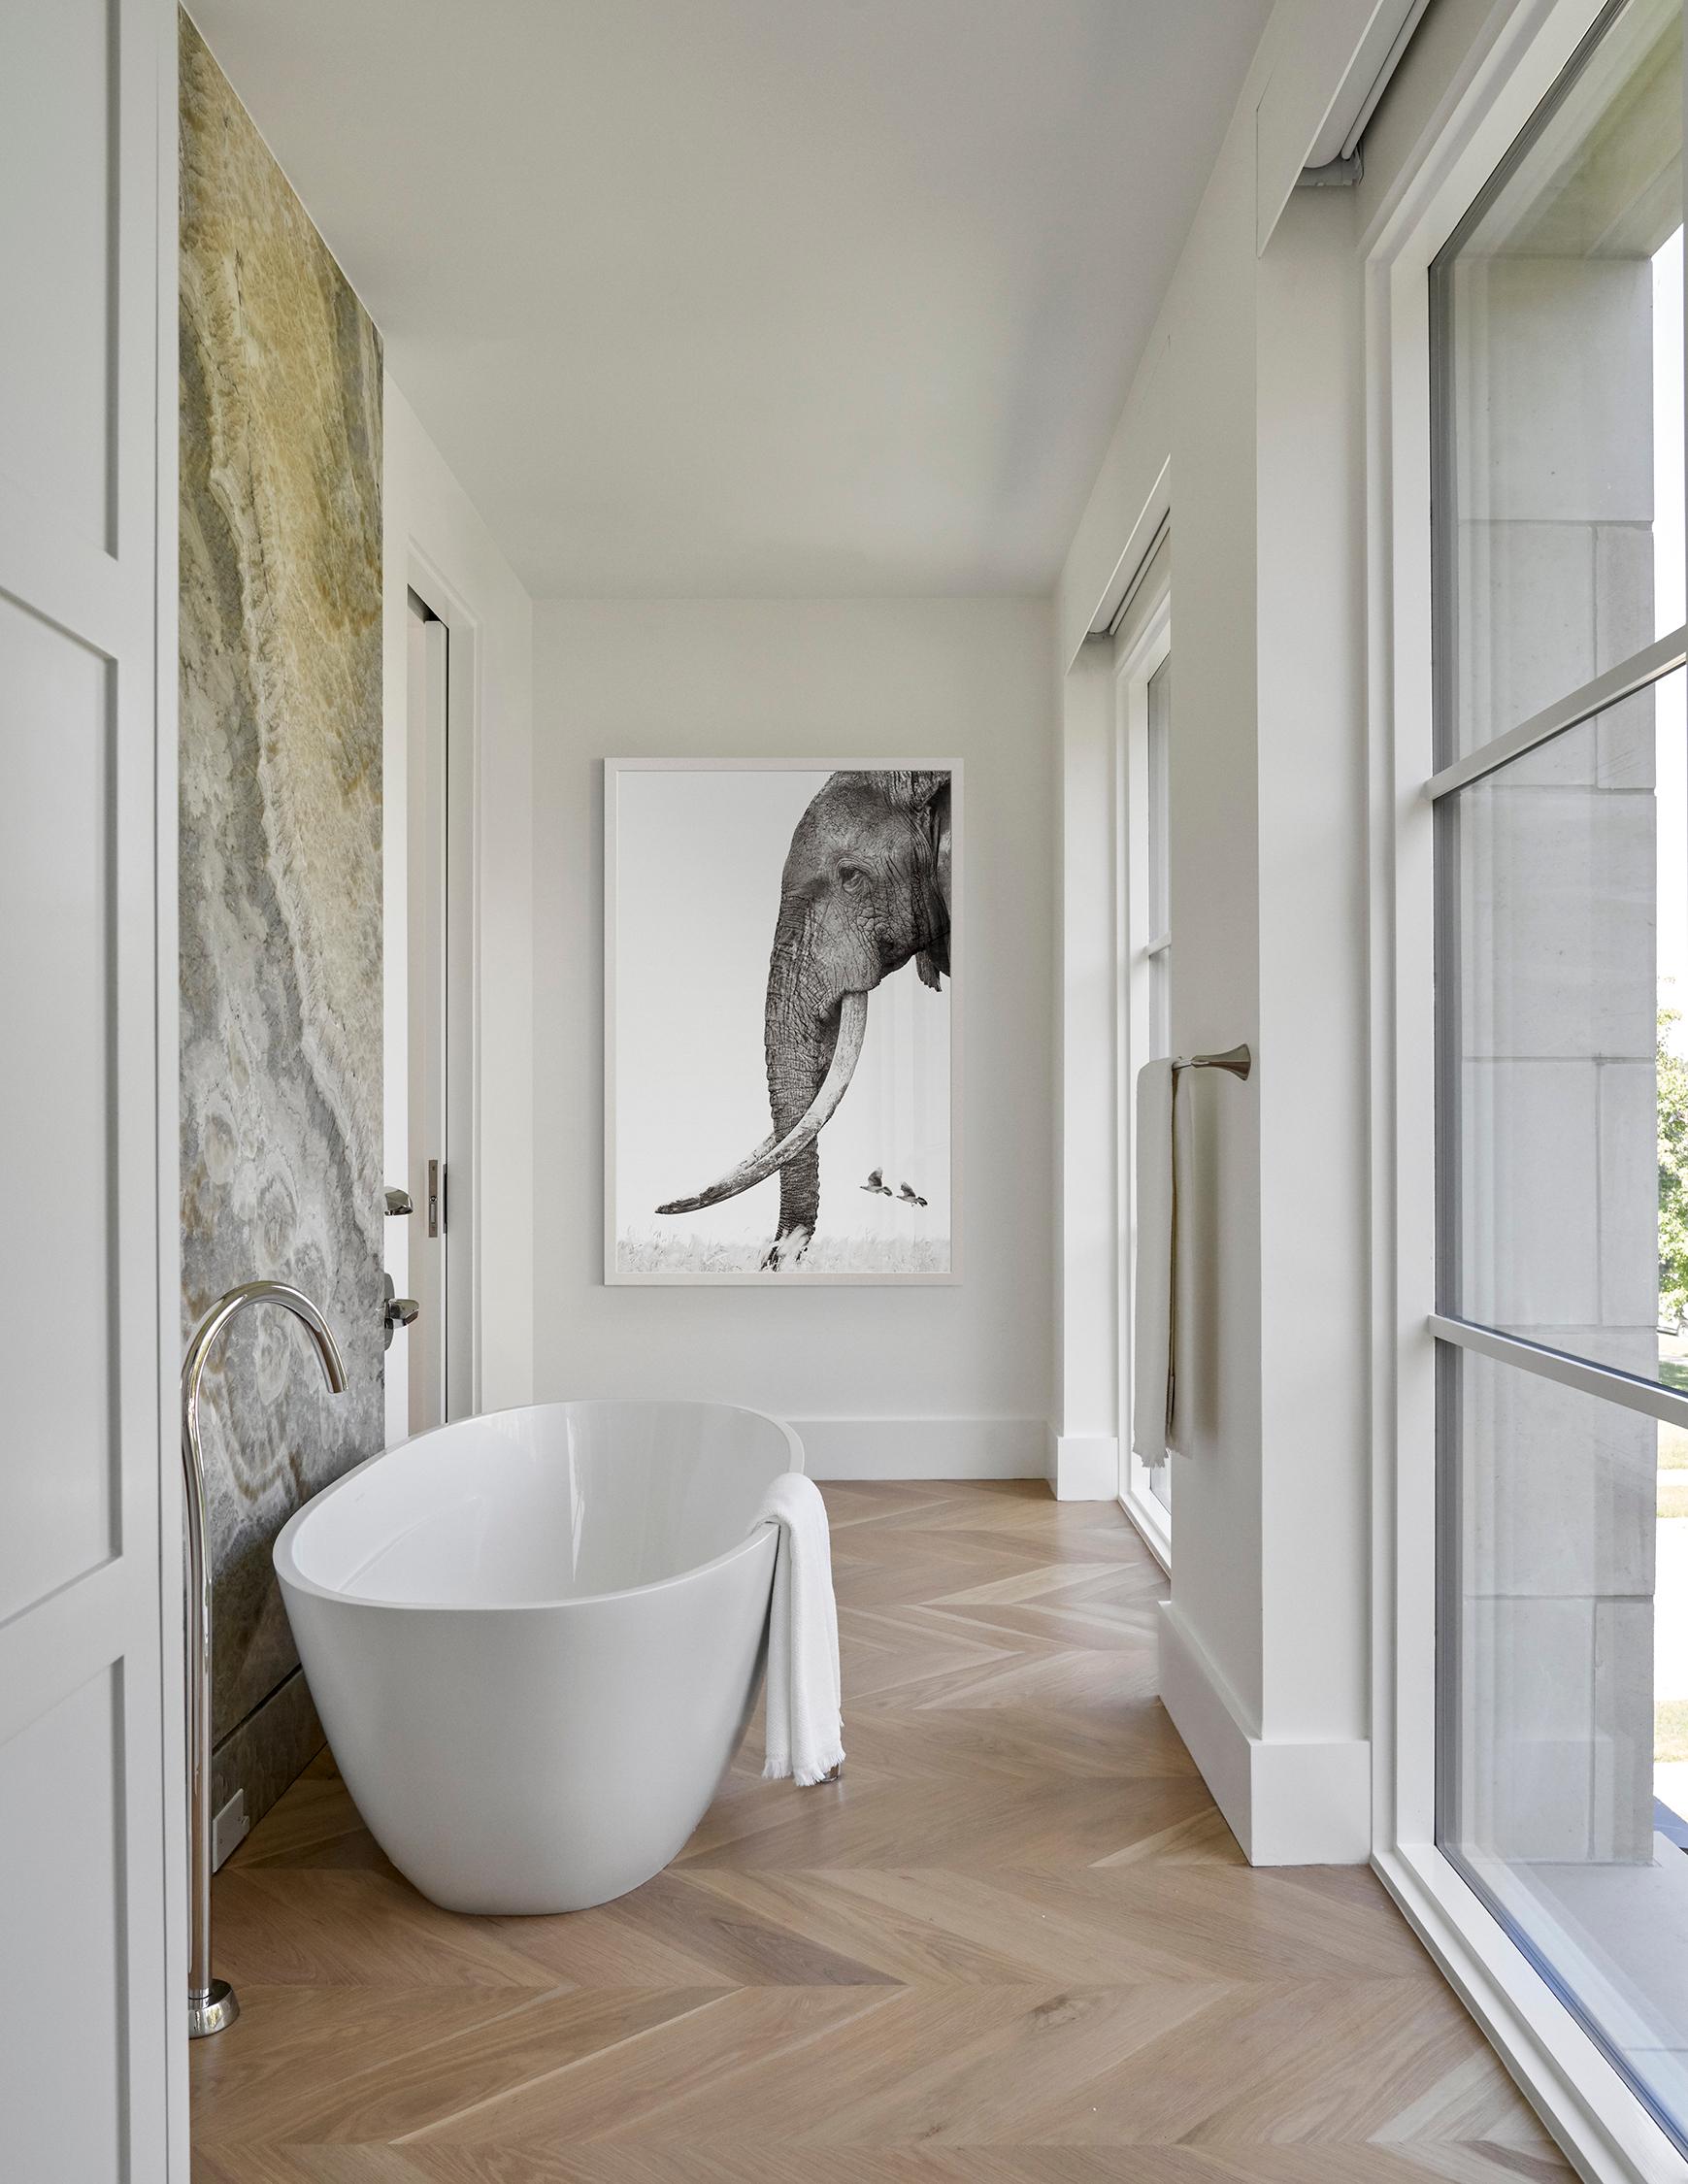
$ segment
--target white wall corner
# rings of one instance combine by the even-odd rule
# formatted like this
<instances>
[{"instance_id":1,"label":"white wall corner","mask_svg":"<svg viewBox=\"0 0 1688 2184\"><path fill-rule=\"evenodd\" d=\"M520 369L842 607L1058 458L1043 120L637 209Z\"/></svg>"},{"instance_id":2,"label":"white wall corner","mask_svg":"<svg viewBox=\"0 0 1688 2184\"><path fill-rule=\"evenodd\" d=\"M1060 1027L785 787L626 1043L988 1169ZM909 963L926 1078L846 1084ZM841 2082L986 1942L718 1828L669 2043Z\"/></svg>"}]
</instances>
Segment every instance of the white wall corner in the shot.
<instances>
[{"instance_id":1,"label":"white wall corner","mask_svg":"<svg viewBox=\"0 0 1688 2184\"><path fill-rule=\"evenodd\" d=\"M1252 1865L1365 1864L1372 1857L1371 1749L1369 1739L1283 1740L1262 1738L1249 1729L1239 1701L1173 1602L1160 1604L1159 1680L1162 1700L1228 1825Z\"/></svg>"},{"instance_id":2,"label":"white wall corner","mask_svg":"<svg viewBox=\"0 0 1688 2184\"><path fill-rule=\"evenodd\" d=\"M1116 1501L1119 1487L1119 1444L1115 1436L1052 1435L1049 1480L1057 1501Z\"/></svg>"},{"instance_id":3,"label":"white wall corner","mask_svg":"<svg viewBox=\"0 0 1688 2184\"><path fill-rule=\"evenodd\" d=\"M812 1419L793 1417L788 1421L804 1445L808 1475L820 1480L1043 1480L1048 1476L1047 1426L1036 1418Z\"/></svg>"},{"instance_id":4,"label":"white wall corner","mask_svg":"<svg viewBox=\"0 0 1688 2184\"><path fill-rule=\"evenodd\" d=\"M1064 1427L1091 1429L1081 1438L1057 1431L1048 1474L1055 1483L1063 1445L1080 1446L1115 1427L1118 1413L1118 1253L1115 903L1113 803L1114 692L1110 651L1093 646L1063 679L1059 745L1057 906L1055 1370L1055 1416Z\"/></svg>"}]
</instances>

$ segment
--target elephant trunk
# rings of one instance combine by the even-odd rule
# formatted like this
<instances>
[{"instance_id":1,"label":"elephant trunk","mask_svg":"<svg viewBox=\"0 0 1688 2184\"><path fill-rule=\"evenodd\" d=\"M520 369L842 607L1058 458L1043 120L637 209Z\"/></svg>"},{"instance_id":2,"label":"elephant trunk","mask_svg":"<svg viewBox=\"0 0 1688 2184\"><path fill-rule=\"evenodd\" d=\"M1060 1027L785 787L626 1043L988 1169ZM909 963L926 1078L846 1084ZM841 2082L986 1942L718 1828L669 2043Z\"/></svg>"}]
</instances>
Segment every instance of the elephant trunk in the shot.
<instances>
[{"instance_id":1,"label":"elephant trunk","mask_svg":"<svg viewBox=\"0 0 1688 2184\"><path fill-rule=\"evenodd\" d=\"M831 1072L840 1044L843 1009L816 987L806 922L788 909L782 913L771 959L765 1008L764 1042L766 1074L775 1139L784 1141L809 1111ZM819 1143L812 1140L780 1167L780 1217L765 1265L774 1269L800 1258L813 1235L819 1208ZM865 1014L865 997L855 996Z\"/></svg>"},{"instance_id":2,"label":"elephant trunk","mask_svg":"<svg viewBox=\"0 0 1688 2184\"><path fill-rule=\"evenodd\" d=\"M818 1204L818 1162L814 1142L845 1094L861 1051L866 1025L867 996L862 993L846 994L824 1037L825 1059L817 1066L815 1086L806 1108L799 1109L789 1128L781 1131L778 1118L791 1109L776 1103L776 1132L736 1167L698 1194L659 1206L658 1214L671 1215L694 1211L743 1193L778 1170L781 1171L783 1210L788 1168L807 1159L812 1175L811 1203ZM769 1060L772 1091L773 1061ZM772 1264L781 1263L770 1253Z\"/></svg>"}]
</instances>

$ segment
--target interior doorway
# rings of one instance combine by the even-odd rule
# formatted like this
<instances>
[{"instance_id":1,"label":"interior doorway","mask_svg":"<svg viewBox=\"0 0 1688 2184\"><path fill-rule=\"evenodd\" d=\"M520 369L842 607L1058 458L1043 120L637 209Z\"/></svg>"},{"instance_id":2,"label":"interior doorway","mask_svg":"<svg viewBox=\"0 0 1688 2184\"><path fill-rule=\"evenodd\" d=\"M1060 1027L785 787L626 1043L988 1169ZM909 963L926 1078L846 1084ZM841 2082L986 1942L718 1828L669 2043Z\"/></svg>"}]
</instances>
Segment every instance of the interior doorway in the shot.
<instances>
[{"instance_id":1,"label":"interior doorway","mask_svg":"<svg viewBox=\"0 0 1688 2184\"><path fill-rule=\"evenodd\" d=\"M473 949L471 875L473 801L471 636L412 587L407 602L407 1175L412 1210L406 1220L407 1287L420 1308L405 1335L409 1432L415 1435L474 1408L473 1265Z\"/></svg>"}]
</instances>

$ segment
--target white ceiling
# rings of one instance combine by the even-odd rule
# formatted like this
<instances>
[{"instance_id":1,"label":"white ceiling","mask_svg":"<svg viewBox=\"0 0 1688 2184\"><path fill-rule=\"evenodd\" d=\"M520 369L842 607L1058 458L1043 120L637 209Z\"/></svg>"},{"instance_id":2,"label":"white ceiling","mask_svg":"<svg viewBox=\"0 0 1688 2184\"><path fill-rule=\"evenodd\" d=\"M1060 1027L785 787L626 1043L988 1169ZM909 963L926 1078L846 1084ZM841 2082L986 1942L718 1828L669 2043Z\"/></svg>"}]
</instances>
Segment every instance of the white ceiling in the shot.
<instances>
[{"instance_id":1,"label":"white ceiling","mask_svg":"<svg viewBox=\"0 0 1688 2184\"><path fill-rule=\"evenodd\" d=\"M197 0L191 12L386 337L387 366L531 590L540 595L811 595L1045 590L1057 573L1268 13L1267 0Z\"/></svg>"}]
</instances>

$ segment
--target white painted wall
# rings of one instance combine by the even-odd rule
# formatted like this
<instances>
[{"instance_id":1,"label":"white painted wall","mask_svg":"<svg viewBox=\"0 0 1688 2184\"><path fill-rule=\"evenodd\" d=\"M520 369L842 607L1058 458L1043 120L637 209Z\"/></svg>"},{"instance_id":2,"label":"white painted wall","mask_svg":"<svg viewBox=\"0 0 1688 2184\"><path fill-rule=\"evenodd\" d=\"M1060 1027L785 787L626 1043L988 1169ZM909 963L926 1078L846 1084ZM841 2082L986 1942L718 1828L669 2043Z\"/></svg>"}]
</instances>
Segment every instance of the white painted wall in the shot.
<instances>
[{"instance_id":1,"label":"white painted wall","mask_svg":"<svg viewBox=\"0 0 1688 2184\"><path fill-rule=\"evenodd\" d=\"M1247 1086L1213 1075L1187 1083L1181 1110L1194 1135L1198 1188L1183 1235L1190 1290L1179 1378L1182 1448L1174 1473L1174 1590L1163 1632L1162 1694L1245 1848L1259 1862L1363 1858L1369 1851L1364 1130L1365 1018L1361 291L1351 193L1292 194L1262 255L1255 113L1272 73L1274 18L1069 556L1060 590L1065 801L1062 1195L1068 1208L1056 1399L1067 1437L1118 1433L1094 1343L1118 1321L1097 1308L1092 1270L1102 1264L1082 1190L1113 1115L1093 1019L1074 999L1109 983L1094 965L1075 976L1111 906L1099 892L1106 860L1092 784L1112 762L1113 718L1082 642L1103 602L1170 502L1175 674L1171 773L1175 1051L1252 1044L1257 1070Z\"/></svg>"},{"instance_id":2,"label":"white painted wall","mask_svg":"<svg viewBox=\"0 0 1688 2184\"><path fill-rule=\"evenodd\" d=\"M1058 1077L1054 1184L1056 1214L1056 1369L1048 1475L1060 1499L1110 1499L1118 1489L1121 1402L1119 1330L1118 1005L1123 976L1116 950L1114 673L1110 645L1084 646L1064 681L1060 726L1056 963Z\"/></svg>"},{"instance_id":3,"label":"white painted wall","mask_svg":"<svg viewBox=\"0 0 1688 2184\"><path fill-rule=\"evenodd\" d=\"M384 385L384 598L383 603L385 1035L383 1063L387 1181L402 1182L408 1165L407 967L407 589L414 585L453 621L452 644L467 636L473 653L477 815L473 886L477 960L475 1250L477 1267L476 1407L488 1410L529 1401L533 1383L533 1125L532 602L389 375ZM406 1373L389 1370L386 1380L388 1440L406 1433ZM408 1224L386 1222L387 1267L404 1294Z\"/></svg>"},{"instance_id":4,"label":"white painted wall","mask_svg":"<svg viewBox=\"0 0 1688 2184\"><path fill-rule=\"evenodd\" d=\"M1064 708L1066 961L1069 974L1113 926L1113 878L1104 839L1110 821L1114 721L1109 648L1097 645L1098 670L1081 644L1129 539L1145 541L1144 513L1166 474L1170 477L1176 705L1171 765L1173 925L1179 938L1173 1038L1176 1052L1258 1042L1255 623L1253 166L1245 128L1229 135L1164 311L1069 556L1058 602L1067 682ZM1251 1721L1260 1707L1258 1075L1252 1082L1187 1085L1181 1106L1200 1129L1205 1205L1223 1208L1223 1244L1199 1255L1207 1329L1224 1333L1189 1378L1184 1433L1191 1451L1175 1475L1177 1611L1195 1627ZM1094 965L1068 989L1063 1079L1063 1198L1072 1215L1095 1227L1084 1183L1115 1131L1114 1098L1097 1087L1114 1034L1097 1038L1096 1009L1116 997L1118 982ZM1111 1259L1070 1228L1061 1316L1064 1432L1118 1432L1116 1399L1097 1365L1096 1346L1117 1340L1117 1303L1097 1310L1098 1286L1115 1281Z\"/></svg>"},{"instance_id":5,"label":"white painted wall","mask_svg":"<svg viewBox=\"0 0 1688 2184\"><path fill-rule=\"evenodd\" d=\"M791 1418L819 1475L1042 1475L1050 1405L1053 663L1051 609L1046 601L997 598L881 601L539 602L535 610L534 909L535 1396L645 1394L740 1401ZM901 749L965 761L967 970L959 1178L968 1249L957 1288L626 1289L602 1284L602 760L607 756L885 756ZM766 1120L745 1115L747 1145Z\"/></svg>"},{"instance_id":6,"label":"white painted wall","mask_svg":"<svg viewBox=\"0 0 1688 2184\"><path fill-rule=\"evenodd\" d=\"M1112 762L1112 718L1085 635L1146 546L1162 508L1171 507L1175 680L1171 786L1175 1051L1251 1042L1258 1069L1247 1087L1201 1079L1192 1087L1199 1188L1186 1241L1197 1292L1179 1381L1187 1452L1174 1467L1174 1595L1163 1621L1162 1695L1244 1846L1258 1862L1365 1858L1370 1848L1367 1046L1364 248L1510 11L1488 0L1443 0L1430 12L1367 137L1367 177L1359 189L1281 192L1300 133L1350 76L1366 7L1283 0L1274 15L1068 556L1057 598L1062 701L1058 1197L1063 1208L1057 1298L1057 1450L1083 1456L1117 1433L1122 1399L1095 1285L1108 1275L1086 1181L1112 1158L1113 1061L1084 1000L1110 988L1095 936L1111 914L1112 850L1097 799Z\"/></svg>"},{"instance_id":7,"label":"white painted wall","mask_svg":"<svg viewBox=\"0 0 1688 2184\"><path fill-rule=\"evenodd\" d=\"M1335 1776L1369 1842L1369 1784L1358 1763L1370 1716L1366 1100L1367 950L1362 288L1351 196L1325 190L1296 194L1257 268L1256 527L1258 916L1262 1478L1262 1736L1296 1748L1339 1741L1351 1756Z\"/></svg>"}]
</instances>

